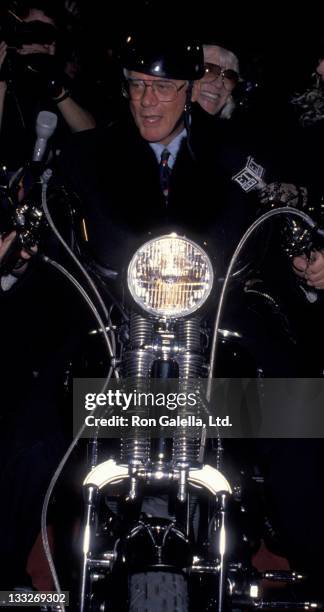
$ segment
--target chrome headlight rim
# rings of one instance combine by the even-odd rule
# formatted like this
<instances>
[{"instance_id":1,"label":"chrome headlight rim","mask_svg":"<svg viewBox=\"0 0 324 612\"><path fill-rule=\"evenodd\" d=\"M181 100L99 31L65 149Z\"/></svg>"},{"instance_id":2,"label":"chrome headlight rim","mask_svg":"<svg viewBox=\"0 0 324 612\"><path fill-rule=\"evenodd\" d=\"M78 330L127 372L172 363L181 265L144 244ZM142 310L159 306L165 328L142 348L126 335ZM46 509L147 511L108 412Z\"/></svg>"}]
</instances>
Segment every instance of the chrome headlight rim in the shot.
<instances>
[{"instance_id":1,"label":"chrome headlight rim","mask_svg":"<svg viewBox=\"0 0 324 612\"><path fill-rule=\"evenodd\" d=\"M212 291L214 284L214 269L210 257L203 248L197 242L182 235L173 232L169 234L162 234L150 239L145 242L136 250L131 259L127 269L127 282L128 290L132 298L140 310L156 320L175 320L189 317L202 308L208 299ZM208 286L205 291L203 297L195 303L192 307L188 308L184 311L168 312L154 308L144 303L143 299L132 290L133 282L132 272L136 262L141 252L148 248L154 243L169 239L174 239L188 244L200 254L206 265L208 272Z\"/></svg>"}]
</instances>

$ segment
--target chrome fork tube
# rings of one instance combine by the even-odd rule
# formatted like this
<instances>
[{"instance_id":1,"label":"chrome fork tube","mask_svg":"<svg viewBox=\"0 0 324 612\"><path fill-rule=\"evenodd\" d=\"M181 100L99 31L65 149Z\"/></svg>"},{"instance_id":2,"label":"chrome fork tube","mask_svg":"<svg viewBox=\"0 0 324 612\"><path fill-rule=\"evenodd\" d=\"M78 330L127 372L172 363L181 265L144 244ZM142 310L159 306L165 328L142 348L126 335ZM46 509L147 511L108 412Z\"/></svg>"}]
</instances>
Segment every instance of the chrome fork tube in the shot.
<instances>
[{"instance_id":1,"label":"chrome fork tube","mask_svg":"<svg viewBox=\"0 0 324 612\"><path fill-rule=\"evenodd\" d=\"M225 603L226 579L226 568L225 563L227 551L226 513L227 509L227 493L221 492L218 497L219 505L219 550L220 568L218 588L218 612L223 612Z\"/></svg>"},{"instance_id":2,"label":"chrome fork tube","mask_svg":"<svg viewBox=\"0 0 324 612\"><path fill-rule=\"evenodd\" d=\"M92 486L88 486L85 490L86 502L86 508L83 529L83 554L82 567L80 591L80 612L85 612L88 608L89 601L87 599L87 587L89 579L89 566L88 568L89 552L91 549L92 531L93 515L95 504L95 500L97 492L96 487Z\"/></svg>"},{"instance_id":3,"label":"chrome fork tube","mask_svg":"<svg viewBox=\"0 0 324 612\"><path fill-rule=\"evenodd\" d=\"M187 395L192 392L196 393L197 389L198 381L204 361L201 349L200 318L195 318L178 322L178 340L181 351L177 357L177 361L179 370L179 392ZM178 495L179 501L184 501L186 494L186 478L189 467L193 467L198 464L199 456L201 432L201 428L183 427L179 426L176 431L173 447L173 463L180 471L179 490ZM199 418L200 410L199 405L193 406L187 405L178 409L178 414L181 418L193 415Z\"/></svg>"},{"instance_id":4,"label":"chrome fork tube","mask_svg":"<svg viewBox=\"0 0 324 612\"><path fill-rule=\"evenodd\" d=\"M136 389L137 393L149 391L149 377L154 359L154 354L151 348L153 343L154 327L151 321L133 312L130 319L130 331L129 346L124 356L123 365L123 377L127 379L127 384L131 392ZM143 431L140 427L130 427L126 434L121 440L121 462L129 465L132 470L136 471L136 466L145 465L149 458L150 446L150 438ZM147 408L144 406L136 406L136 415L143 416L147 416ZM135 407L130 406L127 413L130 420ZM135 497L134 484L134 480L132 483L131 496Z\"/></svg>"}]
</instances>

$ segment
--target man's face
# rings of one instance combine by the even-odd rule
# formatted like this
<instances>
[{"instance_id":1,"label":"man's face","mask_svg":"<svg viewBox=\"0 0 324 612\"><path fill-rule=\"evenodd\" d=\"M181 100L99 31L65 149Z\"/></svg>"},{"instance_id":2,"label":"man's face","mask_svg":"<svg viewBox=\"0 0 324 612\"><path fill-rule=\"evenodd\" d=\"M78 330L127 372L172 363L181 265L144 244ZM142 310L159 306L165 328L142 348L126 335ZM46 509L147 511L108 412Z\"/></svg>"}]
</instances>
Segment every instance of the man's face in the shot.
<instances>
[{"instance_id":1,"label":"man's face","mask_svg":"<svg viewBox=\"0 0 324 612\"><path fill-rule=\"evenodd\" d=\"M140 98L135 100L130 98L130 108L136 125L139 130L141 135L145 140L162 144L167 146L176 135L181 132L184 126L182 118L186 101L186 92L188 87L188 83L184 81L172 79L163 79L163 81L174 83L178 91L174 100L170 101L160 101L151 85L156 81L161 81L161 78L133 71L128 72L128 79L138 79L144 81L147 85Z\"/></svg>"}]
</instances>

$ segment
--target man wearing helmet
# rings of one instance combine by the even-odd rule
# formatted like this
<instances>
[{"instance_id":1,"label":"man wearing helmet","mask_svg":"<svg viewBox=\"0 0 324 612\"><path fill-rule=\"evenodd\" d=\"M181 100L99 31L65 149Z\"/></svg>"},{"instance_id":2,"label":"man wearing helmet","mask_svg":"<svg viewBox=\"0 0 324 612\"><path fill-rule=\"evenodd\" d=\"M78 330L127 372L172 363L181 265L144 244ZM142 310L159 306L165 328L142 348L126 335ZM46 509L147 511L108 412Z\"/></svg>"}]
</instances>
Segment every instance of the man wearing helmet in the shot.
<instances>
[{"instance_id":1,"label":"man wearing helmet","mask_svg":"<svg viewBox=\"0 0 324 612\"><path fill-rule=\"evenodd\" d=\"M124 93L130 97L130 109L136 125L142 137L147 141L167 145L184 129L184 109L187 113L191 102L195 100L192 90L192 82L204 75L203 61L200 44L193 45L177 44L170 54L165 53L165 49L157 47L156 44L150 45L154 41L147 41L142 45L132 37L128 37L122 56L124 73L126 79Z\"/></svg>"},{"instance_id":2,"label":"man wearing helmet","mask_svg":"<svg viewBox=\"0 0 324 612\"><path fill-rule=\"evenodd\" d=\"M184 106L184 101L187 96L188 82L174 79L162 80L156 76L148 77L140 72L130 71L127 74L127 81L130 98L130 107L133 117L142 137L150 142L155 142L167 145L182 131L184 124L182 119ZM165 101L164 96L170 97ZM175 117L178 118L174 124Z\"/></svg>"},{"instance_id":3,"label":"man wearing helmet","mask_svg":"<svg viewBox=\"0 0 324 612\"><path fill-rule=\"evenodd\" d=\"M244 230L254 218L258 203L254 193L247 196L231 178L245 164L247 156L226 140L227 136L220 131L216 138L212 121L199 107L191 108L196 98L195 83L205 72L202 46L193 42L179 41L179 37L161 40L145 35L129 36L121 51L121 65L123 69L123 94L125 99L120 117L105 129L89 131L76 137L63 158L62 165L66 182L72 186L82 200L87 228L87 248L92 258L101 264L117 270L141 238L149 232L172 225L174 231L190 232L196 238L211 239L220 254L220 266L237 243ZM168 185L162 185L161 167L167 157ZM195 214L199 202L200 214ZM228 228L224 239L224 227Z\"/></svg>"}]
</instances>

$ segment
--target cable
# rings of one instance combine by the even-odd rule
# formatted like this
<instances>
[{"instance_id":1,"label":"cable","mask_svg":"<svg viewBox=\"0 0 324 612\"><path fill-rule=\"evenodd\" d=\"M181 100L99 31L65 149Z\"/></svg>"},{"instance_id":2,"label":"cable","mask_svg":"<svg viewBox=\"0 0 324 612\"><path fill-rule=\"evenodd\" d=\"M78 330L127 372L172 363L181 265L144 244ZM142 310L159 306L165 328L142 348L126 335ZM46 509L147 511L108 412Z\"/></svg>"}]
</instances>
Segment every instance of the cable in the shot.
<instances>
[{"instance_id":1,"label":"cable","mask_svg":"<svg viewBox=\"0 0 324 612\"><path fill-rule=\"evenodd\" d=\"M210 402L212 390L212 383L218 345L219 335L219 326L223 312L224 302L230 279L236 276L232 272L239 256L245 244L256 229L271 217L277 215L285 214L298 216L314 229L316 226L315 222L304 212L287 206L270 210L257 219L246 231L235 250L228 267L224 281L215 318L213 339L212 340L210 358L206 397L207 402ZM221 438L219 430L217 428L217 447L216 468L220 469L222 446Z\"/></svg>"},{"instance_id":2,"label":"cable","mask_svg":"<svg viewBox=\"0 0 324 612\"><path fill-rule=\"evenodd\" d=\"M107 347L107 351L111 360L115 360L115 354L113 350L112 345L107 333L104 321L103 321L90 297L80 283L74 278L72 274L65 269L62 265L45 255L40 255L41 260L50 265L59 271L75 286L82 296L91 310L99 325L105 341Z\"/></svg>"},{"instance_id":3,"label":"cable","mask_svg":"<svg viewBox=\"0 0 324 612\"><path fill-rule=\"evenodd\" d=\"M96 286L87 271L65 241L57 229L48 208L47 201L47 193L48 183L52 175L52 169L47 169L42 176L42 205L45 215L50 227L57 238L79 269L85 278L89 286L90 286L100 305L107 321L109 321L109 314L105 304Z\"/></svg>"},{"instance_id":4,"label":"cable","mask_svg":"<svg viewBox=\"0 0 324 612\"><path fill-rule=\"evenodd\" d=\"M61 595L61 589L50 549L47 532L47 515L49 502L55 486L62 471L71 454L86 428L86 424L84 423L75 437L59 464L51 480L44 499L41 518L41 528L42 540L45 554L53 579L57 593ZM113 353L111 344L106 331L105 326L98 312L85 290L67 270L62 266L48 257L43 255L42 260L51 265L58 270L69 279L81 294L90 308L100 327L107 346L107 348L113 364L110 368L101 393L105 393L113 373L118 379L118 373L115 369L115 357ZM65 606L61 603L61 611L65 612Z\"/></svg>"},{"instance_id":5,"label":"cable","mask_svg":"<svg viewBox=\"0 0 324 612\"><path fill-rule=\"evenodd\" d=\"M42 541L46 558L48 563L55 587L56 591L59 595L62 593L51 552L47 532L47 516L49 501L57 481L72 452L79 441L86 427L86 423L84 423L73 440L59 464L51 480L44 499L41 518L41 529ZM111 367L105 382L105 384L101 392L105 392L109 383L114 369ZM60 603L61 612L65 612L65 605Z\"/></svg>"},{"instance_id":6,"label":"cable","mask_svg":"<svg viewBox=\"0 0 324 612\"><path fill-rule=\"evenodd\" d=\"M316 226L315 222L305 213L302 211L288 207L281 207L267 212L257 219L246 231L235 250L227 270L220 297L215 319L213 339L212 340L210 358L208 380L206 397L208 402L210 401L212 386L212 381L217 351L216 350L218 346L219 328L221 317L223 313L224 300L226 292L228 288L229 281L232 275L232 271L239 255L246 242L258 227L270 218L277 215L286 214L301 217L313 230Z\"/></svg>"},{"instance_id":7,"label":"cable","mask_svg":"<svg viewBox=\"0 0 324 612\"><path fill-rule=\"evenodd\" d=\"M45 554L53 579L57 593L61 595L61 589L50 549L47 532L47 515L49 502L55 486L62 471L71 454L86 428L86 424L84 423L70 445L58 466L51 480L44 499L41 518L41 528L42 540ZM90 298L84 289L68 271L62 266L48 257L43 255L42 260L51 265L69 279L80 293L90 308L99 325L106 343L108 352L113 365L110 368L105 383L101 392L104 393L108 387L113 371L117 379L119 374L115 369L115 356L103 322L98 312ZM65 606L61 603L61 611L65 612Z\"/></svg>"},{"instance_id":8,"label":"cable","mask_svg":"<svg viewBox=\"0 0 324 612\"><path fill-rule=\"evenodd\" d=\"M54 473L51 480L44 499L41 517L41 528L42 540L45 554L57 593L62 594L61 589L50 549L47 532L47 515L49 502L55 486L59 477L71 454L86 428L86 424L84 423L70 445ZM89 307L100 328L104 338L109 356L111 360L111 365L101 393L106 391L113 373L117 379L119 375L115 368L116 364L115 354L113 348L115 345L115 339L112 331L112 343L108 336L105 325L95 305L88 294L79 282L60 264L51 259L47 256L41 256L42 260L53 267L65 276L75 287L79 292ZM106 307L92 280L78 260L58 232L53 222L47 206L47 189L48 181L52 174L51 170L47 170L42 177L42 203L45 214L51 228L59 240L80 269L96 296L103 310L105 317L110 325L110 317ZM61 612L65 612L65 606L62 602L60 605Z\"/></svg>"}]
</instances>

